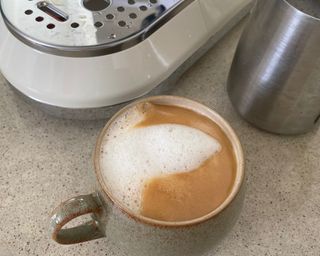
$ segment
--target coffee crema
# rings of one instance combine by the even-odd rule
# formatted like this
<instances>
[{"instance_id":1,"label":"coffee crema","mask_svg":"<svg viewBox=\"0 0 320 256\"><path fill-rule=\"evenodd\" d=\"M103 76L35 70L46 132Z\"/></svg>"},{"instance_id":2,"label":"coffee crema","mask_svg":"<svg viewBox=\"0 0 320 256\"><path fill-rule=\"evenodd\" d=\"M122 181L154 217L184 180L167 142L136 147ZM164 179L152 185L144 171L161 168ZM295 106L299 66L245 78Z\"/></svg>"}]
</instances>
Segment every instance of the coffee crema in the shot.
<instances>
[{"instance_id":1,"label":"coffee crema","mask_svg":"<svg viewBox=\"0 0 320 256\"><path fill-rule=\"evenodd\" d=\"M184 108L168 105L160 105L149 103L143 103L128 110L116 119L110 126L103 140L100 160L103 177L111 193L119 203L133 212L157 220L175 222L191 220L202 217L213 211L223 203L229 195L235 182L236 166L234 151L231 143L220 127L212 120L194 111Z\"/></svg>"}]
</instances>

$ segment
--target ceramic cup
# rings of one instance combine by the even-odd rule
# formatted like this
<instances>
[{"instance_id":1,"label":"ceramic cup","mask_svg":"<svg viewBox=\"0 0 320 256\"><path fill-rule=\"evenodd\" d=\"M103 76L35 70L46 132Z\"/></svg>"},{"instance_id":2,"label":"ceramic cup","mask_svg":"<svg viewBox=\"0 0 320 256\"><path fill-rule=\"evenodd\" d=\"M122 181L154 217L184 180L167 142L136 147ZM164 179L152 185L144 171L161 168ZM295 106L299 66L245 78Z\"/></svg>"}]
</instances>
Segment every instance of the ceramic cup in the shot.
<instances>
[{"instance_id":1,"label":"ceramic cup","mask_svg":"<svg viewBox=\"0 0 320 256\"><path fill-rule=\"evenodd\" d=\"M51 219L50 232L53 240L62 244L73 244L106 237L115 244L123 255L142 256L154 256L201 255L214 247L225 235L229 231L236 221L241 209L244 197L244 188L243 184L244 174L244 161L243 152L238 138L232 128L224 119L211 109L197 102L184 98L173 96L158 96L140 100L129 105L119 112L106 124L97 141L94 156L95 173L98 181L97 189L94 193L75 197L63 203L54 210ZM108 128L117 118L122 113L133 106L143 102L178 106L192 110L209 118L220 126L231 142L235 153L237 168L235 183L229 196L218 208L203 217L188 221L180 222L167 222L154 220L131 212L120 205L114 198L102 176L99 158L102 140ZM63 228L69 221L85 214L91 214L92 221L69 229Z\"/></svg>"}]
</instances>

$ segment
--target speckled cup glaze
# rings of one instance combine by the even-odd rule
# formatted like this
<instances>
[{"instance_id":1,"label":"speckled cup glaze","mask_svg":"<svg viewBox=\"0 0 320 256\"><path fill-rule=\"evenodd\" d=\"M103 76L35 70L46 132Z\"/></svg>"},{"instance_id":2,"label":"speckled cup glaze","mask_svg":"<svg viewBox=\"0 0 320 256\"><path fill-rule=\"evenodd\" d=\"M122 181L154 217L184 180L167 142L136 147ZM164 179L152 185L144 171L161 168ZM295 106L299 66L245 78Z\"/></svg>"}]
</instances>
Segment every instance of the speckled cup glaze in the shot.
<instances>
[{"instance_id":1,"label":"speckled cup glaze","mask_svg":"<svg viewBox=\"0 0 320 256\"><path fill-rule=\"evenodd\" d=\"M215 112L204 105L188 99L174 96L156 96L134 102L118 112L106 125L102 131L97 141L94 156L95 170L98 181L97 191L89 195L75 197L61 204L52 214L50 228L52 239L61 244L72 244L107 237L118 246L119 250L125 255L140 256L173 256L182 255L187 256L201 255L214 247L234 225L240 213L244 197L244 161L243 152L238 138L233 130L227 122ZM237 164L237 172L234 186L228 198L216 209L207 215L193 220L181 222L167 222L154 220L134 213L119 204L110 192L102 176L99 159L102 140L110 124L115 121L122 112L133 106L143 102L148 102L178 106L190 109L211 119L221 127L233 145ZM73 219L82 215L91 213L91 222L69 229L63 229L63 226Z\"/></svg>"}]
</instances>

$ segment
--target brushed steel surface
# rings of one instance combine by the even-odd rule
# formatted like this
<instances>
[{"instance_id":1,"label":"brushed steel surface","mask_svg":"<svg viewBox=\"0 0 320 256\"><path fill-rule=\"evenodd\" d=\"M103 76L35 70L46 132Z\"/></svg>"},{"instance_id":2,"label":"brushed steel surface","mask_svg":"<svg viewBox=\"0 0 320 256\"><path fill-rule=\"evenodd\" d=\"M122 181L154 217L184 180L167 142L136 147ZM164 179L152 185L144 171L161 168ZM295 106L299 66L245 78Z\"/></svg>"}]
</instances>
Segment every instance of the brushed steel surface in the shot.
<instances>
[{"instance_id":1,"label":"brushed steel surface","mask_svg":"<svg viewBox=\"0 0 320 256\"><path fill-rule=\"evenodd\" d=\"M279 134L297 134L307 132L317 125L320 115L320 20L297 9L284 0L258 0L253 10L249 21L239 43L229 75L228 86L228 92L235 109L249 122L262 129Z\"/></svg>"}]
</instances>

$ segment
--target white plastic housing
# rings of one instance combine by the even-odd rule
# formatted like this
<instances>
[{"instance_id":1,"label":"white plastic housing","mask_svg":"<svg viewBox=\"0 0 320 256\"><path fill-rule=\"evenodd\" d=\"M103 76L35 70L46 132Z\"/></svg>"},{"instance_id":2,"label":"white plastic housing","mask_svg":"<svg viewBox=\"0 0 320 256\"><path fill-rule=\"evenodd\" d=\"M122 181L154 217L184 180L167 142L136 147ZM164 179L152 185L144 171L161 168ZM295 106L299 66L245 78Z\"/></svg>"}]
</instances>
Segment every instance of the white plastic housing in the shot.
<instances>
[{"instance_id":1,"label":"white plastic housing","mask_svg":"<svg viewBox=\"0 0 320 256\"><path fill-rule=\"evenodd\" d=\"M252 1L250 0L196 0L147 39L135 46L123 51L105 56L81 58L63 57L44 53L27 46L17 39L9 32L0 17L0 71L13 86L27 96L40 102L55 106L74 109L85 108L94 108L108 106L134 99L147 93L166 79L183 63L238 13Z\"/></svg>"}]
</instances>

